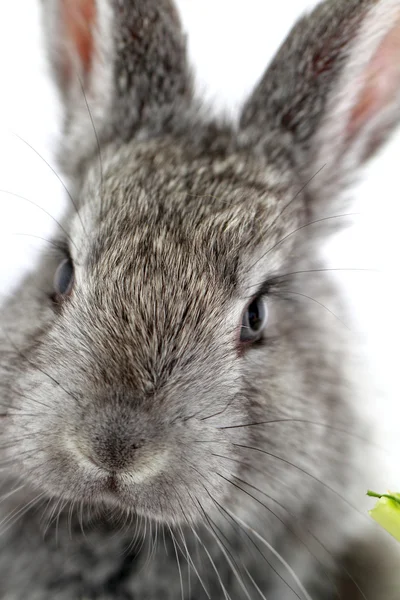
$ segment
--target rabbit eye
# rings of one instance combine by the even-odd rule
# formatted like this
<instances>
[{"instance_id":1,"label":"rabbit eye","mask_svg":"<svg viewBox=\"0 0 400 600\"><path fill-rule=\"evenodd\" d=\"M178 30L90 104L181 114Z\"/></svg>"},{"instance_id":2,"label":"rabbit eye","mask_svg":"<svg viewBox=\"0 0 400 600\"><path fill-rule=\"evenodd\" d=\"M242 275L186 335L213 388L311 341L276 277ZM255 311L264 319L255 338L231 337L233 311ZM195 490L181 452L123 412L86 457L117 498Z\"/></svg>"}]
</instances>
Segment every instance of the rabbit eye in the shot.
<instances>
[{"instance_id":1,"label":"rabbit eye","mask_svg":"<svg viewBox=\"0 0 400 600\"><path fill-rule=\"evenodd\" d=\"M70 295L72 291L74 282L74 268L71 259L67 258L60 263L56 271L54 278L54 287L56 298L62 299Z\"/></svg>"},{"instance_id":2,"label":"rabbit eye","mask_svg":"<svg viewBox=\"0 0 400 600\"><path fill-rule=\"evenodd\" d=\"M268 316L268 312L265 300L261 296L253 299L251 303L246 308L243 314L240 335L240 342L245 343L250 343L255 342L260 339L262 332L267 324Z\"/></svg>"}]
</instances>

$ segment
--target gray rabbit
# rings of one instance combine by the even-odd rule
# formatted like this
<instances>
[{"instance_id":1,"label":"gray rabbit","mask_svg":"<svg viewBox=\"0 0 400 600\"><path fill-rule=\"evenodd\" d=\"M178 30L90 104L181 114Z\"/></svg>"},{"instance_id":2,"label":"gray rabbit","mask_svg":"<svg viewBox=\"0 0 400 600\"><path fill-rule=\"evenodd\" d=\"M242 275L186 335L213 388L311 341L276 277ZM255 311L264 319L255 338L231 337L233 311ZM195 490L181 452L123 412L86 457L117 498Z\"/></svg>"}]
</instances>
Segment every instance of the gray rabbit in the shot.
<instances>
[{"instance_id":1,"label":"gray rabbit","mask_svg":"<svg viewBox=\"0 0 400 600\"><path fill-rule=\"evenodd\" d=\"M356 506L380 457L367 443L368 423L363 422L361 385L353 362L352 335L334 315L343 313L341 300L319 254L326 237L346 222L343 195L360 168L388 137L400 119L400 4L398 0L327 0L297 23L245 105L237 125L211 120L193 90L179 18L170 0L44 0L42 8L51 61L64 106L64 133L58 161L69 182L70 204L51 247L1 312L1 409L0 598L10 600L196 600L213 599L324 600L396 600L400 598L399 556L390 537L378 530Z\"/></svg>"}]
</instances>

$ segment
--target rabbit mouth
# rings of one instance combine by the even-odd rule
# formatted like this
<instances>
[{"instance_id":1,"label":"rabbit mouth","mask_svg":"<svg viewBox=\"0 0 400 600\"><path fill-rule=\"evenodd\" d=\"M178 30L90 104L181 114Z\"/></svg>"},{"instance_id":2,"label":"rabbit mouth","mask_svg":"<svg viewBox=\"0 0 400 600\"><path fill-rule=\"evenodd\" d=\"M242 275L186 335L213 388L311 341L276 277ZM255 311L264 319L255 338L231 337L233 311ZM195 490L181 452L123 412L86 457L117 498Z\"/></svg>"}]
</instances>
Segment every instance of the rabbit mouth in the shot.
<instances>
[{"instance_id":1,"label":"rabbit mouth","mask_svg":"<svg viewBox=\"0 0 400 600\"><path fill-rule=\"evenodd\" d=\"M106 492L112 495L118 495L119 491L119 482L117 476L114 474L110 474L105 483Z\"/></svg>"}]
</instances>

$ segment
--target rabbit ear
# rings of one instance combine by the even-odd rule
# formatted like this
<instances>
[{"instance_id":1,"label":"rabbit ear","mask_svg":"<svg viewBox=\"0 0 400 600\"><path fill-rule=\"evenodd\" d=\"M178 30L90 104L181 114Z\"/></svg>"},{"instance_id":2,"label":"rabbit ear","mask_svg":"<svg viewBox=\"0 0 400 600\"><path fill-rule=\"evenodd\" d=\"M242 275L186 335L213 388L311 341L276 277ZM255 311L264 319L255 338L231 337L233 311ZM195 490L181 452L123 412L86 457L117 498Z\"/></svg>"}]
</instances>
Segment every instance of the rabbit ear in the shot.
<instances>
[{"instance_id":1,"label":"rabbit ear","mask_svg":"<svg viewBox=\"0 0 400 600\"><path fill-rule=\"evenodd\" d=\"M400 0L328 0L297 23L243 110L240 125L243 138L253 144L259 142L267 152L273 152L272 143L285 145L285 150L291 153L298 168L309 178L322 169L310 185L324 197L338 195L342 188L349 183L357 168L379 148L400 120Z\"/></svg>"},{"instance_id":2,"label":"rabbit ear","mask_svg":"<svg viewBox=\"0 0 400 600\"><path fill-rule=\"evenodd\" d=\"M60 92L65 111L66 129L80 128L84 134L89 125L85 111L85 98L94 114L96 122L100 130L101 121L106 119L113 103L114 53L113 26L114 17L106 0L42 0L45 31L49 58Z\"/></svg>"},{"instance_id":3,"label":"rabbit ear","mask_svg":"<svg viewBox=\"0 0 400 600\"><path fill-rule=\"evenodd\" d=\"M95 27L99 27L99 12L95 4L95 0L62 0L51 14L53 18L51 31L53 44L57 43L58 47L52 49L56 51L53 56L56 60L57 70L56 72L63 92L67 92L72 83L73 78L78 75L84 79L90 72L94 56L95 36Z\"/></svg>"},{"instance_id":4,"label":"rabbit ear","mask_svg":"<svg viewBox=\"0 0 400 600\"><path fill-rule=\"evenodd\" d=\"M50 60L59 86L66 113L66 129L78 131L82 140L91 126L88 116L86 102L90 107L99 137L114 135L130 137L140 124L147 123L156 112L159 116L166 108L167 112L181 100L188 101L191 96L191 80L188 73L185 43L181 30L179 18L170 0L42 0L45 31Z\"/></svg>"}]
</instances>

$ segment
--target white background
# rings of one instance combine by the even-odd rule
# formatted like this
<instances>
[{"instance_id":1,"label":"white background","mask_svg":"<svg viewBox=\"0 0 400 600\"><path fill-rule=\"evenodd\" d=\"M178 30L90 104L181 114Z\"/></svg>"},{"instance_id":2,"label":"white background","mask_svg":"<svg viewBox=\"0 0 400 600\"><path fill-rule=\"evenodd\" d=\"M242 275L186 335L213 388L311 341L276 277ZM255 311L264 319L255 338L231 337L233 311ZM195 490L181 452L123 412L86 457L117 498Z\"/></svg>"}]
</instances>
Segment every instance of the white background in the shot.
<instances>
[{"instance_id":1,"label":"white background","mask_svg":"<svg viewBox=\"0 0 400 600\"><path fill-rule=\"evenodd\" d=\"M400 135L397 135L379 156L371 162L354 191L354 204L349 210L361 212L352 229L337 237L327 249L331 267L378 269L380 272L348 272L341 277L354 313L353 329L364 336L366 350L375 379L384 396L377 395L382 435L392 454L391 470L387 477L389 487L400 489L400 425L400 387L398 381L400 367L399 266L400 245L398 227L400 212ZM56 141L59 112L53 89L48 79L41 37L38 0L14 0L0 3L0 189L19 194L38 204L55 217L60 216L65 193L56 176L39 156L14 134L21 136L55 167L52 149ZM316 2L303 0L178 0L188 38L190 56L196 72L198 87L206 98L212 101L216 109L236 114L241 102L259 77L296 18L301 13ZM0 282L1 296L8 295L25 270L33 266L41 241L31 236L48 236L55 226L53 221L43 210L15 196L0 191Z\"/></svg>"}]
</instances>

